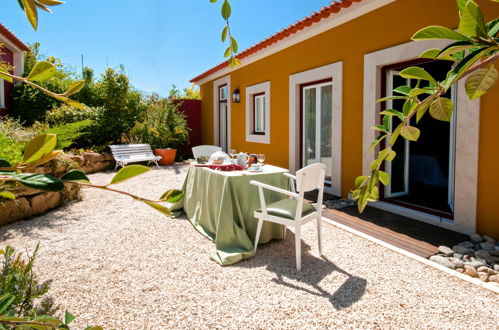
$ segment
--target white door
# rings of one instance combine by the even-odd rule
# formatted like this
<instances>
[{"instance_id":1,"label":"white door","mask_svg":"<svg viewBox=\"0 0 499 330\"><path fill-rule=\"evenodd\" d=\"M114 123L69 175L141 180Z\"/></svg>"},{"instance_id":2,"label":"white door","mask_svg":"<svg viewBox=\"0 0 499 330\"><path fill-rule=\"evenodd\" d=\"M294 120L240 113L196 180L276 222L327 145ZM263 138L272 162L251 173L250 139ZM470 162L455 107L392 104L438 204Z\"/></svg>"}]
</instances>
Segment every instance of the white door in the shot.
<instances>
[{"instance_id":1,"label":"white door","mask_svg":"<svg viewBox=\"0 0 499 330\"><path fill-rule=\"evenodd\" d=\"M322 163L326 165L326 183L331 184L332 168L332 82L326 82L307 86L302 88L302 164L305 166L316 163Z\"/></svg>"}]
</instances>

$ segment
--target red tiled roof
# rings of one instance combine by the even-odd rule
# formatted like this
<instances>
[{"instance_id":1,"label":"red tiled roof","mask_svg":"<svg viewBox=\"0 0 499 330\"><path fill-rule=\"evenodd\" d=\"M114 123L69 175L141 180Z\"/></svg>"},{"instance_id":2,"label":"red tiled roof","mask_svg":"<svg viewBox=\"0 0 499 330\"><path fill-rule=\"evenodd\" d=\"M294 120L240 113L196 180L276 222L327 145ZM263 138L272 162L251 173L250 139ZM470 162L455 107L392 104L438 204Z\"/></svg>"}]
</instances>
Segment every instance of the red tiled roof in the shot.
<instances>
[{"instance_id":1,"label":"red tiled roof","mask_svg":"<svg viewBox=\"0 0 499 330\"><path fill-rule=\"evenodd\" d=\"M30 51L29 47L25 44L19 39L9 30L3 25L0 22L0 34L4 35L8 40L14 44L20 49L24 51Z\"/></svg>"},{"instance_id":2,"label":"red tiled roof","mask_svg":"<svg viewBox=\"0 0 499 330\"><path fill-rule=\"evenodd\" d=\"M236 57L241 60L257 52L290 36L301 30L321 21L322 19L327 18L331 15L339 12L343 8L347 8L351 6L353 2L360 2L364 0L338 0L333 2L328 6L324 6L317 12L315 12L299 21L285 28L260 42L237 54ZM193 78L190 82L196 82L230 65L228 60L220 64Z\"/></svg>"}]
</instances>

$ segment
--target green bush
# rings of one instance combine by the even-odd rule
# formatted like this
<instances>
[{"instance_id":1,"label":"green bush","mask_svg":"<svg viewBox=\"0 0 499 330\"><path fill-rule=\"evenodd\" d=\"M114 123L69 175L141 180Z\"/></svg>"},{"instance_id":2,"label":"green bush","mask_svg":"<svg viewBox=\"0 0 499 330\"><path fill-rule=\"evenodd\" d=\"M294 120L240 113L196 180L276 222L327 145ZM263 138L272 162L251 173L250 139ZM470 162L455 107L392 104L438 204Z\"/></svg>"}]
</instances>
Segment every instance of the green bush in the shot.
<instances>
[{"instance_id":1,"label":"green bush","mask_svg":"<svg viewBox=\"0 0 499 330\"><path fill-rule=\"evenodd\" d=\"M0 277L0 295L8 294L14 297L13 302L9 305L10 312L18 316L27 317L32 317L40 315L54 315L58 310L51 297L47 295L52 281L48 280L40 283L33 271L33 267L39 247L39 245L37 245L32 255L25 260L21 253L16 253L14 247L8 246L3 250L0 250L0 254L3 255Z\"/></svg>"},{"instance_id":2,"label":"green bush","mask_svg":"<svg viewBox=\"0 0 499 330\"><path fill-rule=\"evenodd\" d=\"M145 143L150 144L153 149L162 148L167 148L180 149L188 143L189 139L189 131L185 117L178 109L178 106L169 100L162 99L152 99L145 112L143 120L137 122L133 128L127 136L129 142L138 143Z\"/></svg>"},{"instance_id":3,"label":"green bush","mask_svg":"<svg viewBox=\"0 0 499 330\"><path fill-rule=\"evenodd\" d=\"M16 142L9 138L4 135L0 134L0 159L5 159L11 164L15 164L19 163L22 159L24 145Z\"/></svg>"}]
</instances>

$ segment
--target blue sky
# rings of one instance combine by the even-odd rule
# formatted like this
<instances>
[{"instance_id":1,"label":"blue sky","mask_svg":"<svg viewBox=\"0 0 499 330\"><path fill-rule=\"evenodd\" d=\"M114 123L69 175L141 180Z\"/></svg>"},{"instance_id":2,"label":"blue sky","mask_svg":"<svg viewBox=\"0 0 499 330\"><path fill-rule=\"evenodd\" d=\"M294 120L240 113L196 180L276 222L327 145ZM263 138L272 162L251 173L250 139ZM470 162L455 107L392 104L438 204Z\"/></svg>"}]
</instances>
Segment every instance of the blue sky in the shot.
<instances>
[{"instance_id":1,"label":"blue sky","mask_svg":"<svg viewBox=\"0 0 499 330\"><path fill-rule=\"evenodd\" d=\"M226 47L220 41L220 33L224 23L220 14L221 0L214 5L207 0L67 0L66 4L53 8L53 15L43 12L39 13L39 28L35 33L18 6L16 0L2 0L2 9L0 13L0 21L26 43L38 41L42 46L42 50L45 54L61 58L63 62L72 65L79 71L81 67L81 54L84 54L84 65L92 67L98 75L105 70L106 64L113 67L123 64L134 86L146 92L157 92L165 96L173 83L181 88L189 86L190 79L217 64L223 61L223 53ZM231 30L238 41L240 50L246 48L330 3L329 0L232 0Z\"/></svg>"}]
</instances>

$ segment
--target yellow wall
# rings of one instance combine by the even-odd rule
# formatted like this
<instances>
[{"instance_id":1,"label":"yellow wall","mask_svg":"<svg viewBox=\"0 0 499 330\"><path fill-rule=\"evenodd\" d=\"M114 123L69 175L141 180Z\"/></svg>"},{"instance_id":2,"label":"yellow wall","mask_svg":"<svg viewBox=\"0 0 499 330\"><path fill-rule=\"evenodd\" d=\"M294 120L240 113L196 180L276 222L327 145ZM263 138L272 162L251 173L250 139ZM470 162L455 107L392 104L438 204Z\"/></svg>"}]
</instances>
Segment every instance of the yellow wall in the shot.
<instances>
[{"instance_id":1,"label":"yellow wall","mask_svg":"<svg viewBox=\"0 0 499 330\"><path fill-rule=\"evenodd\" d=\"M440 25L456 28L458 23L458 16L454 0L398 0L395 2L321 34L235 71L231 73L231 89L239 88L241 92L241 103L232 103L231 115L232 135L231 146L239 151L266 153L268 162L288 168L288 141L289 75L343 60L343 81L342 190L344 197L352 190L354 180L362 170L363 58L365 54L408 42L411 35L419 29L429 25ZM478 212L478 231L487 233L499 239L499 148L494 134L497 130L496 126L499 121L499 87L497 86L481 100ZM249 143L245 141L245 87L271 80L271 144L263 144ZM203 125L203 143L213 144L213 102L212 81L201 85ZM477 0L488 20L499 16L499 5L487 0Z\"/></svg>"}]
</instances>

